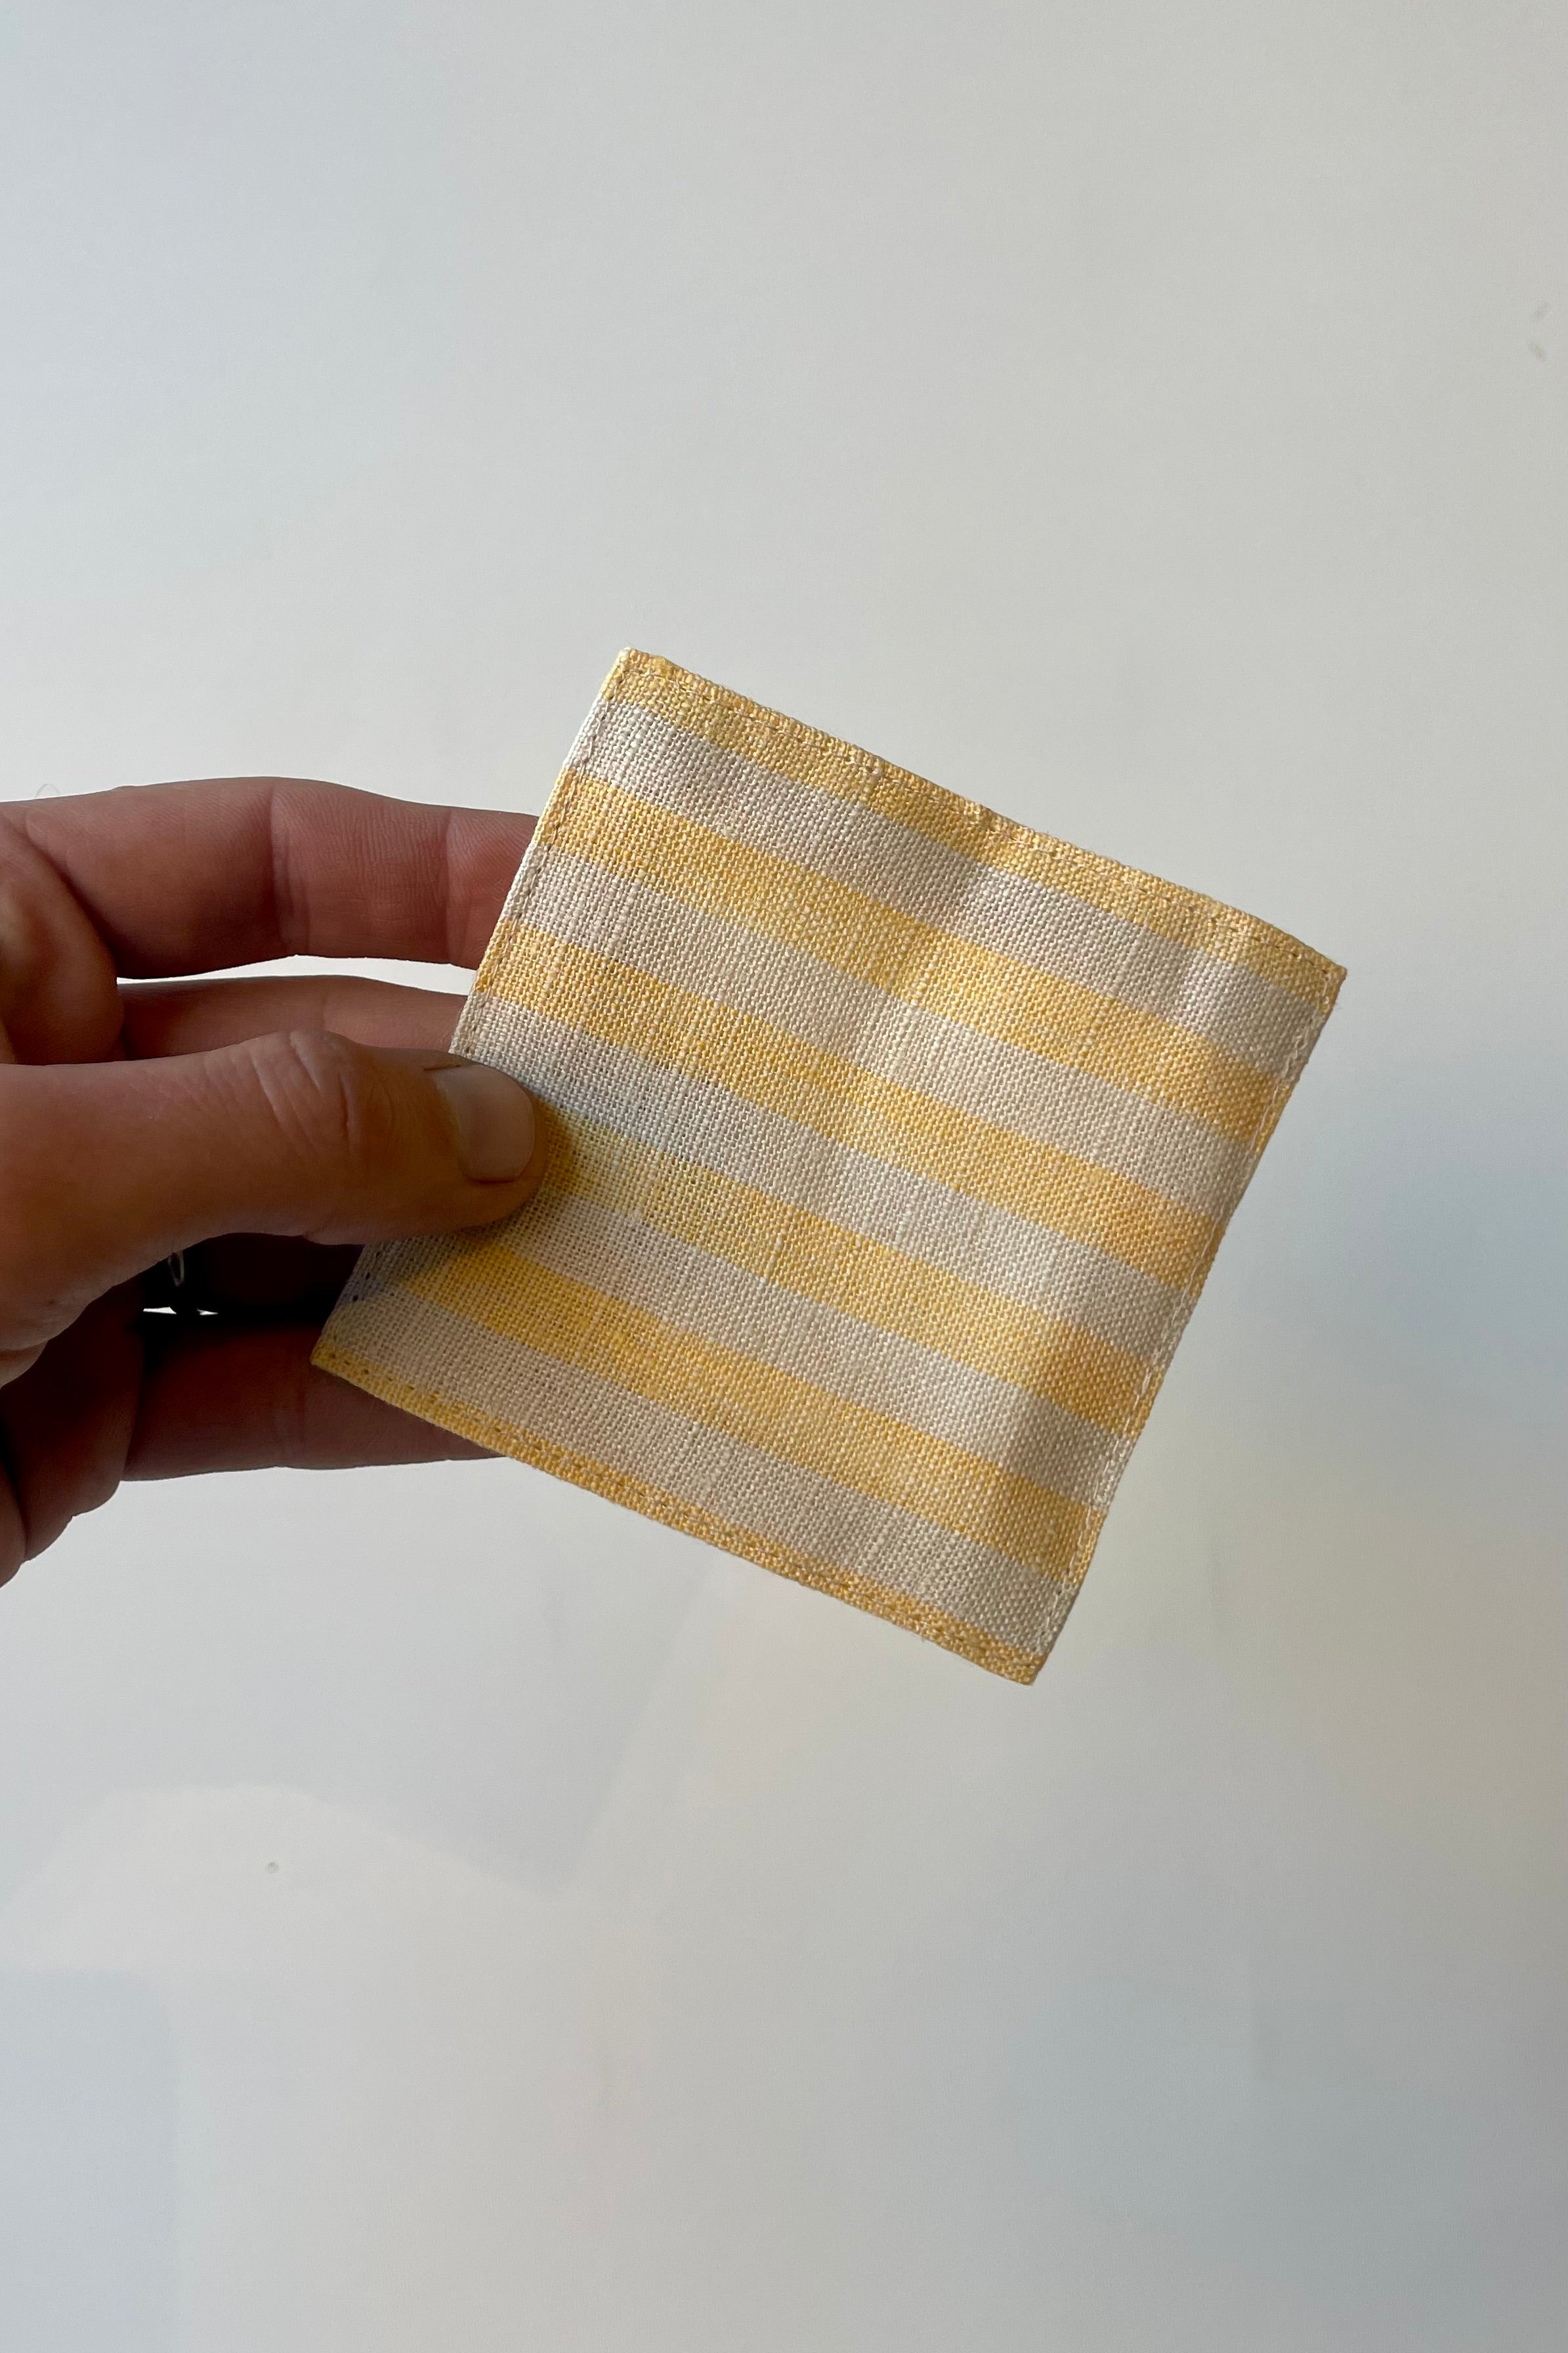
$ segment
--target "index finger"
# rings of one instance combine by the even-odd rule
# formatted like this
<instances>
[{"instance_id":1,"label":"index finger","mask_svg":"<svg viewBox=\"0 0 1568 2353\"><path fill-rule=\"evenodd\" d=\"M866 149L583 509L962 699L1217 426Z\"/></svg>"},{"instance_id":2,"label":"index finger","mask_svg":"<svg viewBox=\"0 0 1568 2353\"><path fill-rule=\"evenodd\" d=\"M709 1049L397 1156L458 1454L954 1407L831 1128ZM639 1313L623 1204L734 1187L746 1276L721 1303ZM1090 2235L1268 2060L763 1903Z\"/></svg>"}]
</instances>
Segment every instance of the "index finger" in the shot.
<instances>
[{"instance_id":1,"label":"index finger","mask_svg":"<svg viewBox=\"0 0 1568 2353\"><path fill-rule=\"evenodd\" d=\"M187 974L293 955L388 957L476 967L534 826L529 816L405 802L320 781L241 778L161 784L0 807L0 818L16 828L58 869L110 949L120 973L134 978Z\"/></svg>"}]
</instances>

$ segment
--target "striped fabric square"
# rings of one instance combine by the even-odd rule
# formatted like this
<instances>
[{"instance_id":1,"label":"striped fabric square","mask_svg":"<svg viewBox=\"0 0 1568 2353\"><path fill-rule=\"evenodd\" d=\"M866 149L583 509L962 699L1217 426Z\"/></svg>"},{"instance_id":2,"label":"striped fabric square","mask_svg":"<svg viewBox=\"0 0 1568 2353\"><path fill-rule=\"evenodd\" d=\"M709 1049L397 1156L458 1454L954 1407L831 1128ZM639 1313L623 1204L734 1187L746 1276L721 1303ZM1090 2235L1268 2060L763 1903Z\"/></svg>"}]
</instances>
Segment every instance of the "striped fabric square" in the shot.
<instances>
[{"instance_id":1,"label":"striped fabric square","mask_svg":"<svg viewBox=\"0 0 1568 2353\"><path fill-rule=\"evenodd\" d=\"M1032 1682L1072 1605L1120 1478L1225 1229L1336 997L1341 969L1261 921L1039 834L646 653L621 655L555 786L463 1011L453 1047L521 1079L543 1105L549 1157L537 1198L481 1233L386 1244L367 1251L318 1345L315 1362L394 1404L911 1630L1010 1679Z\"/></svg>"}]
</instances>

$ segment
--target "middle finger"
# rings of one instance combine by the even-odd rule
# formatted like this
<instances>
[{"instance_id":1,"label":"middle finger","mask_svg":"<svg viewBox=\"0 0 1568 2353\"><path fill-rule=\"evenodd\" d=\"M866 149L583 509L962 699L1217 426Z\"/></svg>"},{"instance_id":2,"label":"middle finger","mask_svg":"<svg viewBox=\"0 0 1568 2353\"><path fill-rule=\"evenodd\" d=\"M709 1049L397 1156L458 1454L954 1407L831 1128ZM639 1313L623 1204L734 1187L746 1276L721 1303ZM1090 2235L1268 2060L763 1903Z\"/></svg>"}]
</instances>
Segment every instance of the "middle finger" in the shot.
<instances>
[{"instance_id":1,"label":"middle finger","mask_svg":"<svg viewBox=\"0 0 1568 2353\"><path fill-rule=\"evenodd\" d=\"M371 1047L402 1046L446 1050L464 1001L461 997L345 975L325 974L195 982L121 983L120 991L124 1047L128 1057L142 1059L207 1051L287 1029L329 1030Z\"/></svg>"}]
</instances>

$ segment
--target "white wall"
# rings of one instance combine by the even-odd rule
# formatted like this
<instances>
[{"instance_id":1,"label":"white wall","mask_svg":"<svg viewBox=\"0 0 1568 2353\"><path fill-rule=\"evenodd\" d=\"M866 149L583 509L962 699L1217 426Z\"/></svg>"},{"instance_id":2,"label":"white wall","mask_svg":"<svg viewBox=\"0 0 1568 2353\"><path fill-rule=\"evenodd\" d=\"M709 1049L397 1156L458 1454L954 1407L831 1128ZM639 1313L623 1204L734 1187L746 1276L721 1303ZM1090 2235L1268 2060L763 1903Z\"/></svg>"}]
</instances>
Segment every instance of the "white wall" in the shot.
<instances>
[{"instance_id":1,"label":"white wall","mask_svg":"<svg viewBox=\"0 0 1568 2353\"><path fill-rule=\"evenodd\" d=\"M0 1595L0 2335L7 2353L968 2353L1539 2352L1561 2321L1563 1608L1552 1483L1561 1299L1547 899L1560 849L1564 296L1557 264L1563 9L1501 0L997 0L521 5L521 0L10 0L0 31L0 791L271 768L440 797L535 807L616 649L644 644L1052 830L1265 913L1351 965L1342 1004L1235 1226L1059 1648L1032 1693L510 1464L205 1482L126 1493Z\"/></svg>"}]
</instances>

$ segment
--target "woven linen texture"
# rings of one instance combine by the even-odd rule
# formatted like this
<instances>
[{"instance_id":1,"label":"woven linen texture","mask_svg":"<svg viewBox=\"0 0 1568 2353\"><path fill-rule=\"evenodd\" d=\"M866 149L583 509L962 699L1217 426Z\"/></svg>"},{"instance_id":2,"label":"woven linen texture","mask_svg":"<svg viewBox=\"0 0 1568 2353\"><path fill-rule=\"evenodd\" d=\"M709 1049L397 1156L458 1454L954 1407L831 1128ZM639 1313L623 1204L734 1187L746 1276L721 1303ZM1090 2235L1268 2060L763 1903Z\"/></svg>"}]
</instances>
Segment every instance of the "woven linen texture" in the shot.
<instances>
[{"instance_id":1,"label":"woven linen texture","mask_svg":"<svg viewBox=\"0 0 1568 2353\"><path fill-rule=\"evenodd\" d=\"M1336 996L1340 968L1256 919L1041 835L642 652L620 657L551 797L460 1019L453 1046L521 1079L545 1106L548 1161L537 1198L482 1233L384 1245L367 1252L318 1345L315 1363L401 1407L896 1622L1018 1682L1035 1678L1081 1583L1112 1494L1224 1230Z\"/></svg>"}]
</instances>

